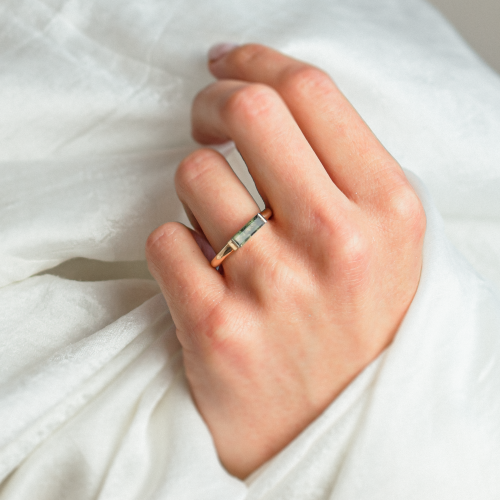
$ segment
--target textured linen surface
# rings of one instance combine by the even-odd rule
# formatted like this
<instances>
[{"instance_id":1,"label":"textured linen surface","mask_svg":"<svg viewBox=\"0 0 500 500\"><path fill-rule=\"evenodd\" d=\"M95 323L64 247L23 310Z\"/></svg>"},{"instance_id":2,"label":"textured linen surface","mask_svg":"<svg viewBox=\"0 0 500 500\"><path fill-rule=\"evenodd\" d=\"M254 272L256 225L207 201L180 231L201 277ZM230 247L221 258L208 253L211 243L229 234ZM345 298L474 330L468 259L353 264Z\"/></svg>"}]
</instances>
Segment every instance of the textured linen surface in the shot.
<instances>
[{"instance_id":1,"label":"textured linen surface","mask_svg":"<svg viewBox=\"0 0 500 500\"><path fill-rule=\"evenodd\" d=\"M432 8L418 0L209 0L106 0L3 0L0 11L0 500L133 500L194 499L277 500L500 499L500 301L495 288L500 282L500 82ZM205 62L207 48L220 41L265 43L326 69L407 173L423 201L428 219L421 281L415 298L393 344L355 379L333 404L283 451L244 482L229 475L220 465L209 433L191 399L182 368L182 355L166 305L144 264L144 243L149 232L166 220L185 220L173 186L173 174L180 159L196 147L189 137L189 107L194 94L211 81ZM229 145L224 151L255 197L256 191L237 153ZM472 265L456 251L449 238Z\"/></svg>"}]
</instances>

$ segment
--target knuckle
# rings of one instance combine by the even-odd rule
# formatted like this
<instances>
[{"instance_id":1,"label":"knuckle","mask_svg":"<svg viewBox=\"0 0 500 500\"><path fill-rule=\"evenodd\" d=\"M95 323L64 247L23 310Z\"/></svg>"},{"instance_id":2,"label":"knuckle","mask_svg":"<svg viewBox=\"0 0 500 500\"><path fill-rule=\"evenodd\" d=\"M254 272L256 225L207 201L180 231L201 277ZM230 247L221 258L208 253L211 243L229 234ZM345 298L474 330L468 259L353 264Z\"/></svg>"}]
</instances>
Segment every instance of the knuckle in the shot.
<instances>
[{"instance_id":1,"label":"knuckle","mask_svg":"<svg viewBox=\"0 0 500 500\"><path fill-rule=\"evenodd\" d=\"M318 210L314 215L314 219L311 228L312 234L318 235L319 250L312 246L312 257L318 262L321 269L329 276L333 273L342 278L342 280L357 286L361 283L365 282L374 253L373 243L371 239L371 234L363 220L353 217L353 213L339 214L337 210L333 213Z\"/></svg>"},{"instance_id":2,"label":"knuckle","mask_svg":"<svg viewBox=\"0 0 500 500\"><path fill-rule=\"evenodd\" d=\"M192 183L196 181L201 176L210 169L210 165L214 163L218 158L218 153L208 148L200 149L192 153L184 159L182 160L177 169L175 177L175 184L177 191L186 191Z\"/></svg>"},{"instance_id":3,"label":"knuckle","mask_svg":"<svg viewBox=\"0 0 500 500\"><path fill-rule=\"evenodd\" d=\"M359 266L367 260L370 254L370 246L368 243L367 239L362 232L356 229L351 229L342 239L342 243L340 247L340 261L345 265L350 265Z\"/></svg>"},{"instance_id":4,"label":"knuckle","mask_svg":"<svg viewBox=\"0 0 500 500\"><path fill-rule=\"evenodd\" d=\"M338 235L346 232L350 222L344 218L339 216L338 207L332 203L328 196L324 197L318 195L315 200L308 200L307 207L303 218L308 222L304 229L311 234L321 235L321 240L329 245L336 240ZM293 225L289 228L293 232Z\"/></svg>"},{"instance_id":5,"label":"knuckle","mask_svg":"<svg viewBox=\"0 0 500 500\"><path fill-rule=\"evenodd\" d=\"M232 120L236 119L240 121L250 119L270 113L276 104L276 92L266 85L260 84L249 84L241 87L233 92L227 99L222 108L223 119Z\"/></svg>"},{"instance_id":6,"label":"knuckle","mask_svg":"<svg viewBox=\"0 0 500 500\"><path fill-rule=\"evenodd\" d=\"M197 335L205 338L214 340L221 336L227 323L228 319L227 315L221 307L215 307L198 317L194 325L193 325Z\"/></svg>"},{"instance_id":7,"label":"knuckle","mask_svg":"<svg viewBox=\"0 0 500 500\"><path fill-rule=\"evenodd\" d=\"M146 242L146 254L150 256L154 255L158 247L167 248L175 244L176 236L185 229L182 224L175 222L168 222L154 230L149 236Z\"/></svg>"},{"instance_id":8,"label":"knuckle","mask_svg":"<svg viewBox=\"0 0 500 500\"><path fill-rule=\"evenodd\" d=\"M389 202L388 207L389 217L393 220L402 223L416 239L422 237L426 227L426 216L421 202L416 193L410 187L405 187L392 195Z\"/></svg>"},{"instance_id":9,"label":"knuckle","mask_svg":"<svg viewBox=\"0 0 500 500\"><path fill-rule=\"evenodd\" d=\"M372 255L371 245L367 237L360 230L351 230L342 239L342 243L337 251L334 259L338 264L338 268L342 275L344 283L351 289L358 289L367 283Z\"/></svg>"},{"instance_id":10,"label":"knuckle","mask_svg":"<svg viewBox=\"0 0 500 500\"><path fill-rule=\"evenodd\" d=\"M312 93L317 94L328 94L337 89L330 76L318 68L305 64L299 64L287 69L282 76L279 85L283 93L297 93L300 95L308 95Z\"/></svg>"},{"instance_id":11,"label":"knuckle","mask_svg":"<svg viewBox=\"0 0 500 500\"><path fill-rule=\"evenodd\" d=\"M243 334L246 328L242 317L229 310L221 304L220 304L202 316L198 317L193 329L196 333L196 337L201 344L210 346L210 351L226 356L240 355L249 349L242 348L246 338Z\"/></svg>"}]
</instances>

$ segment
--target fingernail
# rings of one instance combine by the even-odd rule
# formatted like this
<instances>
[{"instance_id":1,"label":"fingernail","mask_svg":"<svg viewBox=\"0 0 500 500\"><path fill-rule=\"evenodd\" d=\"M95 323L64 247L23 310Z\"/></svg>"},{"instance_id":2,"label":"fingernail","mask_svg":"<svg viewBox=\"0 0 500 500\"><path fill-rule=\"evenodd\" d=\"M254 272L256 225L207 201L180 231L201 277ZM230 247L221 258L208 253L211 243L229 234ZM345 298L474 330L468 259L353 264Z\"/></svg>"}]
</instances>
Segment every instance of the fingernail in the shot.
<instances>
[{"instance_id":1,"label":"fingernail","mask_svg":"<svg viewBox=\"0 0 500 500\"><path fill-rule=\"evenodd\" d=\"M210 48L208 55L209 62L214 62L220 59L229 52L238 46L237 44L229 43L221 43L217 44Z\"/></svg>"}]
</instances>

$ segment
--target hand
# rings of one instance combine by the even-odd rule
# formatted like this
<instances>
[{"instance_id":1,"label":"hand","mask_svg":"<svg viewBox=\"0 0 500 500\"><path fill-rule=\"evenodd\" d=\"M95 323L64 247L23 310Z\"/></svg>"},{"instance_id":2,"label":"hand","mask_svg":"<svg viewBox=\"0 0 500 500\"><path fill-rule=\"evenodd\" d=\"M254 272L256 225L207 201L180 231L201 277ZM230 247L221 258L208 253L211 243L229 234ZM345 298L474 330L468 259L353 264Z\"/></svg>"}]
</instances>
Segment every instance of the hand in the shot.
<instances>
[{"instance_id":1,"label":"hand","mask_svg":"<svg viewBox=\"0 0 500 500\"><path fill-rule=\"evenodd\" d=\"M234 140L267 206L273 210L274 216L245 246L224 260L222 275L212 268L188 228L178 223L167 223L153 232L146 245L150 269L164 293L182 344L186 373L196 405L211 431L220 459L229 472L243 478L274 455L309 425L370 362L390 344L416 292L421 269L425 216L420 202L399 166L324 72L263 46L247 45L236 48L208 64L218 81L201 91L192 105L193 137L204 145ZM200 149L181 162L176 177L176 189L196 230L218 252L260 209L221 155L210 149Z\"/></svg>"}]
</instances>

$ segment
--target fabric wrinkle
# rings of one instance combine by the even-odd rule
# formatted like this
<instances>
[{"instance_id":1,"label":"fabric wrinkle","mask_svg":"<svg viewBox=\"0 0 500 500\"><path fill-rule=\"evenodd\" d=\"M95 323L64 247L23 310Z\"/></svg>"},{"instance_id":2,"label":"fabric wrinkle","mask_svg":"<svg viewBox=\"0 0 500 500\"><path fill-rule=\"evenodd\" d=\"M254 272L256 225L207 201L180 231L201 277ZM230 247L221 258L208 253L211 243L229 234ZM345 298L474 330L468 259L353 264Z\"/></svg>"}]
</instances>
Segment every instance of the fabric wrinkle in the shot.
<instances>
[{"instance_id":1,"label":"fabric wrinkle","mask_svg":"<svg viewBox=\"0 0 500 500\"><path fill-rule=\"evenodd\" d=\"M116 0L88 3L76 0L2 2L0 20L0 227L0 500L164 500L354 500L421 499L460 500L500 498L499 362L500 288L500 78L475 55L435 9L420 0L264 0L158 1ZM423 201L428 220L424 251L424 267L417 294L392 344L297 438L244 482L232 476L221 466L211 435L190 395L174 325L157 285L148 274L144 247L148 235L167 220L189 224L175 193L174 176L179 161L197 148L190 136L189 112L193 96L212 80L206 65L206 49L220 41L264 43L326 70L403 169ZM262 202L244 162L232 142L218 147L257 202ZM91 278L81 275L97 262Z\"/></svg>"}]
</instances>

